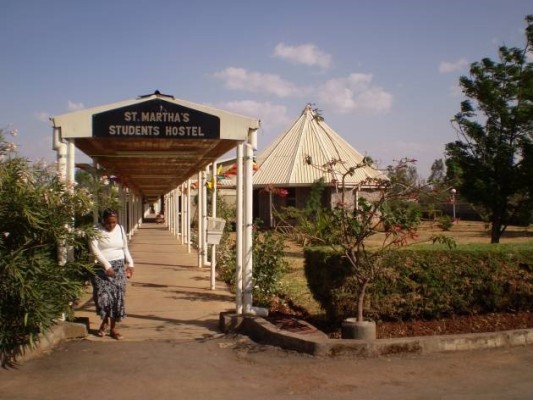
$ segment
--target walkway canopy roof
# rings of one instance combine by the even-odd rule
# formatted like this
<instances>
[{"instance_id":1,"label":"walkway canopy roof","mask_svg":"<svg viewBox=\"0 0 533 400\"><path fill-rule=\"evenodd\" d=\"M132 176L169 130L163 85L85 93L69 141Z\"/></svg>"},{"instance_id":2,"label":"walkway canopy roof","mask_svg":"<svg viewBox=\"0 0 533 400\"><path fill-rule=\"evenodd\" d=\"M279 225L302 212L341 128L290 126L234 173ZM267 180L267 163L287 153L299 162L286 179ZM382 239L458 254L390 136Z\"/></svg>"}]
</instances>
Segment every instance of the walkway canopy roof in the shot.
<instances>
[{"instance_id":1,"label":"walkway canopy roof","mask_svg":"<svg viewBox=\"0 0 533 400\"><path fill-rule=\"evenodd\" d=\"M269 146L258 155L257 160L259 167L253 178L254 187L262 187L270 185L281 187L288 187L309 186L319 179L324 177L326 184L341 180L341 174L363 162L364 156L356 150L338 134L324 122L323 118L308 104L299 116L288 129ZM370 180L388 179L383 173L371 165L357 167L352 176L347 176L345 182L347 186L356 186Z\"/></svg>"},{"instance_id":2,"label":"walkway canopy roof","mask_svg":"<svg viewBox=\"0 0 533 400\"><path fill-rule=\"evenodd\" d=\"M250 132L259 128L259 120L238 115L204 105L197 104L162 94L157 91L154 94L65 114L51 118L54 129L58 130L60 141L71 140L74 145L118 178L125 185L148 201L153 201L173 189L235 147L241 141L246 141Z\"/></svg>"}]
</instances>

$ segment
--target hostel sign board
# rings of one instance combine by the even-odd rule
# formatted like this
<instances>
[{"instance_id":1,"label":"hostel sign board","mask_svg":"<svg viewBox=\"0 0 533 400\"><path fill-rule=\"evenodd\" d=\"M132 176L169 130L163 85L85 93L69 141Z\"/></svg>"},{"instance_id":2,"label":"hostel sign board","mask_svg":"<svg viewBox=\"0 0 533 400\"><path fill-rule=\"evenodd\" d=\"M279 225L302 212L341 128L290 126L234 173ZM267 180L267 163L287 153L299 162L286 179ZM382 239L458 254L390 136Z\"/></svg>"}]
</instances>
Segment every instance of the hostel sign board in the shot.
<instances>
[{"instance_id":1,"label":"hostel sign board","mask_svg":"<svg viewBox=\"0 0 533 400\"><path fill-rule=\"evenodd\" d=\"M220 118L216 116L169 102L159 99L155 99L95 114L92 119L92 136L100 138L125 138L183 139L220 139Z\"/></svg>"}]
</instances>

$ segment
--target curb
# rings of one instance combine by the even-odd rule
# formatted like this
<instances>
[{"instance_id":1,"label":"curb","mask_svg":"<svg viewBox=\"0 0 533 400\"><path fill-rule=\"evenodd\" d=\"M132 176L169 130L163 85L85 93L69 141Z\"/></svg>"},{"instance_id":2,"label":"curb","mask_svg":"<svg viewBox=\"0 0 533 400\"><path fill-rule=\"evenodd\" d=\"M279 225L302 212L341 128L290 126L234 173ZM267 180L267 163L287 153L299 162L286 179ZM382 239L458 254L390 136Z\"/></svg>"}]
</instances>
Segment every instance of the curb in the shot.
<instances>
[{"instance_id":1,"label":"curb","mask_svg":"<svg viewBox=\"0 0 533 400\"><path fill-rule=\"evenodd\" d=\"M88 334L87 323L77 323L73 322L59 321L44 334L40 334L38 340L33 348L28 348L21 350L21 354L16 359L16 363L22 363L38 357L48 352L61 342L67 340L77 339L86 337Z\"/></svg>"},{"instance_id":2,"label":"curb","mask_svg":"<svg viewBox=\"0 0 533 400\"><path fill-rule=\"evenodd\" d=\"M247 335L256 342L279 347L285 349L321 357L375 357L402 354L426 354L438 352L464 351L519 346L533 345L533 329L525 329L475 334L443 335L387 339L379 339L370 341L351 339L329 339L327 335L304 321L298 319L298 323L307 327L306 333L295 333L280 329L263 318L257 316L239 315L232 312L220 312L219 317L219 329L224 333L236 332ZM40 335L35 347L23 350L17 358L16 363L22 363L38 357L50 351L62 341L88 337L88 326L87 321L77 322L60 321L44 334Z\"/></svg>"},{"instance_id":3,"label":"curb","mask_svg":"<svg viewBox=\"0 0 533 400\"><path fill-rule=\"evenodd\" d=\"M316 356L331 357L374 357L401 354L425 354L439 352L462 351L529 345L533 345L533 329L525 329L475 334L441 335L404 338L380 339L370 341L351 339L329 339L327 335L303 321L297 321L311 327L310 333L300 334L282 330L261 317L240 315L230 312L220 312L219 327L223 333L237 332L247 335L254 341Z\"/></svg>"}]
</instances>

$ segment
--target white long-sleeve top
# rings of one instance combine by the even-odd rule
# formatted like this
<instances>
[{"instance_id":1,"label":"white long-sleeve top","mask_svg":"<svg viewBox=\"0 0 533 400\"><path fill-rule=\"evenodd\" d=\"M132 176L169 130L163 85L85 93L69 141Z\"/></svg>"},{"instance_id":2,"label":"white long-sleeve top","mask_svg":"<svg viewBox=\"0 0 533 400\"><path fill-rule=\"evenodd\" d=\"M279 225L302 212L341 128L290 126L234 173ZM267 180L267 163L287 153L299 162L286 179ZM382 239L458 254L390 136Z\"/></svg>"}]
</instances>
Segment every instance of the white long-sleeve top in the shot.
<instances>
[{"instance_id":1,"label":"white long-sleeve top","mask_svg":"<svg viewBox=\"0 0 533 400\"><path fill-rule=\"evenodd\" d=\"M107 270L111 268L110 261L125 259L129 267L133 269L134 265L133 260L129 251L127 239L123 228L118 223L113 230L107 231L102 225L96 226L99 234L97 239L91 241L89 244L92 254L96 257L97 261Z\"/></svg>"}]
</instances>

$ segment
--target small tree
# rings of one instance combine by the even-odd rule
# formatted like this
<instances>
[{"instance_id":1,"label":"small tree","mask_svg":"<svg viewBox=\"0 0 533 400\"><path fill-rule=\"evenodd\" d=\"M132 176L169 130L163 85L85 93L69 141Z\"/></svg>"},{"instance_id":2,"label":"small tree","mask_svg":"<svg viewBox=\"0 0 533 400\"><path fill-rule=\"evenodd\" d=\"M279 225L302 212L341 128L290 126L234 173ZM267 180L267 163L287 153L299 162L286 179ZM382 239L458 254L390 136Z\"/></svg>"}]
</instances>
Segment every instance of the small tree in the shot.
<instances>
[{"instance_id":1,"label":"small tree","mask_svg":"<svg viewBox=\"0 0 533 400\"><path fill-rule=\"evenodd\" d=\"M392 180L385 177L364 180L355 188L349 188L345 183L348 176L352 176L359 169L371 166L372 162L368 157L352 167L347 167L345 162L330 162L323 166L309 164L330 173L333 166L343 171L336 171L335 176L340 176L342 180L334 183L340 200L330 208L324 208L321 213L321 223L312 230L308 224L294 224L293 229L306 236L314 243L319 243L332 247L336 252L340 250L351 266L353 276L357 284L357 320L361 322L364 318L365 297L368 289L374 279L383 272L382 263L385 253L395 248L417 240L416 230L420 222L420 215L416 208L411 207L416 201L419 189L413 182ZM400 170L413 171L411 160L404 159L395 166L387 168L398 176L405 176ZM363 187L372 188L365 195L359 190ZM357 196L355 203L346 197ZM445 239L435 237L433 241L441 241ZM324 226L328 233L319 231ZM368 243L372 240L373 244Z\"/></svg>"},{"instance_id":2,"label":"small tree","mask_svg":"<svg viewBox=\"0 0 533 400\"><path fill-rule=\"evenodd\" d=\"M471 64L470 77L463 76L459 80L464 94L470 99L461 102L461 110L452 121L460 139L446 145L448 178L456 182L457 188L461 195L484 213L488 214L491 225L491 243L498 243L508 224L518 217L525 224L531 220L533 180L533 64L527 60L533 49L533 14L526 18L526 43L524 48L509 48L502 46L499 50L499 63L487 58Z\"/></svg>"}]
</instances>

